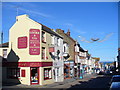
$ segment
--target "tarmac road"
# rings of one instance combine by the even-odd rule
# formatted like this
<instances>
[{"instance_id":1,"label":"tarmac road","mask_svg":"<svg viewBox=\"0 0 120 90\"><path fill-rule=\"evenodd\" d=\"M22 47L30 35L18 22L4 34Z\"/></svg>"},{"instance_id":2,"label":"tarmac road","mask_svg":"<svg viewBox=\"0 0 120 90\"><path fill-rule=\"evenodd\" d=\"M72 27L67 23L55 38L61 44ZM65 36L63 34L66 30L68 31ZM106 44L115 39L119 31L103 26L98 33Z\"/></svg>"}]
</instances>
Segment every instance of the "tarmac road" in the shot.
<instances>
[{"instance_id":1,"label":"tarmac road","mask_svg":"<svg viewBox=\"0 0 120 90\"><path fill-rule=\"evenodd\" d=\"M71 89L75 89L77 88L81 90L87 90L85 89L90 90L94 90L92 89L97 90L99 89L100 90L106 89L104 90L109 90L108 82L109 83L111 79L111 76L97 75L91 75L89 76L88 76L83 79L73 80L69 80L63 83L56 83L49 85L42 86L38 85L33 85L29 86L23 85L9 86L4 86L3 90L19 90L17 89L22 90L36 90L40 89L38 90L42 89L40 90L44 89L42 90L46 89L44 90L48 89L49 90L50 88L54 90L54 89L57 90L55 89L60 90L67 89L67 90Z\"/></svg>"},{"instance_id":2,"label":"tarmac road","mask_svg":"<svg viewBox=\"0 0 120 90\"><path fill-rule=\"evenodd\" d=\"M79 81L81 80L78 81L79 83L70 87L69 89L78 88L84 88L82 89L87 88L91 90L94 89L95 90L99 89L103 90L101 89L109 90L110 85L109 87L108 83L110 82L111 78L111 76L107 76L99 75L95 78L91 78L90 80L86 81L82 80L84 81Z\"/></svg>"}]
</instances>

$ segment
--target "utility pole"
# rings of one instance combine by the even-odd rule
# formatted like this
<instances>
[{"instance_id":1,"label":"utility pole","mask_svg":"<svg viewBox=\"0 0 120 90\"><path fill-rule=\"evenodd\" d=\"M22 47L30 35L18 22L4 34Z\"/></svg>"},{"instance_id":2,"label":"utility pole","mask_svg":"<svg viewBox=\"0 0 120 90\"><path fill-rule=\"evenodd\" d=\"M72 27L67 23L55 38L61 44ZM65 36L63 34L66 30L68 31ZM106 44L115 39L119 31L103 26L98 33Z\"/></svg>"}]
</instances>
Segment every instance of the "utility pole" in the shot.
<instances>
[{"instance_id":1,"label":"utility pole","mask_svg":"<svg viewBox=\"0 0 120 90\"><path fill-rule=\"evenodd\" d=\"M1 44L3 44L3 30L1 33Z\"/></svg>"}]
</instances>

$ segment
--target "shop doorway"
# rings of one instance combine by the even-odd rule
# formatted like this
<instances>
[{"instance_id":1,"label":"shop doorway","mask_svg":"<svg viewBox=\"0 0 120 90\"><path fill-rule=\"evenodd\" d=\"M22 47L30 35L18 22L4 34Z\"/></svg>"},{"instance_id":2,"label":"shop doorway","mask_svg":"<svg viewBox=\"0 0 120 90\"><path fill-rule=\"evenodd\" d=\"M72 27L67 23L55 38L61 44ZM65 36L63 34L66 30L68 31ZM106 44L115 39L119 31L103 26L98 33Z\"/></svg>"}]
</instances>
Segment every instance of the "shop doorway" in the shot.
<instances>
[{"instance_id":1,"label":"shop doorway","mask_svg":"<svg viewBox=\"0 0 120 90\"><path fill-rule=\"evenodd\" d=\"M31 77L30 75L31 79L31 83L32 85L35 84L39 84L39 68L35 67L34 67L30 69L31 71Z\"/></svg>"}]
</instances>

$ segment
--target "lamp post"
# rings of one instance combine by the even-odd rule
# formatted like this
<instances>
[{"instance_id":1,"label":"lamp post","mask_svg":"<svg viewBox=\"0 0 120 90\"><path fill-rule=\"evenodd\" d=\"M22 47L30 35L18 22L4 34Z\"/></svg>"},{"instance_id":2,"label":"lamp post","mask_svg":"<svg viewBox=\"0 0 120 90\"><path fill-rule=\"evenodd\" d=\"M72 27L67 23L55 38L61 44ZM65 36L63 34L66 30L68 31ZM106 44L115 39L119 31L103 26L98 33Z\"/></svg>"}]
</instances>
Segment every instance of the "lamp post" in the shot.
<instances>
[{"instance_id":1,"label":"lamp post","mask_svg":"<svg viewBox=\"0 0 120 90\"><path fill-rule=\"evenodd\" d=\"M116 73L116 64L115 57L113 58L114 60L114 73Z\"/></svg>"}]
</instances>

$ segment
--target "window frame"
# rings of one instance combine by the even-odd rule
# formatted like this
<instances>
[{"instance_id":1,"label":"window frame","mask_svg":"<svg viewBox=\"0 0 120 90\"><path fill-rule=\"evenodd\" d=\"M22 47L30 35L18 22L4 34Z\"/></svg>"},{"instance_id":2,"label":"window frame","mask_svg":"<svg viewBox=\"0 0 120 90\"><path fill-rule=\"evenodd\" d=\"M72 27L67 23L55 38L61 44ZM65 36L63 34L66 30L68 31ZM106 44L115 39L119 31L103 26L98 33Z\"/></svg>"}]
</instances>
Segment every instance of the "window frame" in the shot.
<instances>
[{"instance_id":1,"label":"window frame","mask_svg":"<svg viewBox=\"0 0 120 90\"><path fill-rule=\"evenodd\" d=\"M3 49L3 57L6 58L7 58L7 52L8 50L7 49Z\"/></svg>"},{"instance_id":2,"label":"window frame","mask_svg":"<svg viewBox=\"0 0 120 90\"><path fill-rule=\"evenodd\" d=\"M42 50L41 50L41 59L44 59L45 60L46 59L46 48L45 47L42 47ZM45 52L43 53L43 52ZM44 50L44 51L43 50ZM44 55L44 56L43 56Z\"/></svg>"},{"instance_id":3,"label":"window frame","mask_svg":"<svg viewBox=\"0 0 120 90\"><path fill-rule=\"evenodd\" d=\"M42 32L41 39L43 43L46 43L46 34L43 30ZM43 35L43 33L44 33L44 34Z\"/></svg>"},{"instance_id":4,"label":"window frame","mask_svg":"<svg viewBox=\"0 0 120 90\"><path fill-rule=\"evenodd\" d=\"M44 80L52 79L52 68L44 68Z\"/></svg>"}]
</instances>

